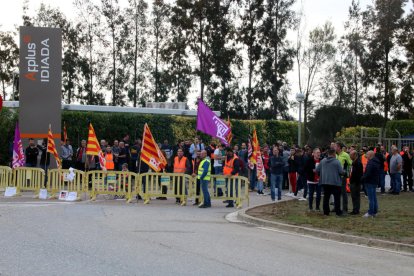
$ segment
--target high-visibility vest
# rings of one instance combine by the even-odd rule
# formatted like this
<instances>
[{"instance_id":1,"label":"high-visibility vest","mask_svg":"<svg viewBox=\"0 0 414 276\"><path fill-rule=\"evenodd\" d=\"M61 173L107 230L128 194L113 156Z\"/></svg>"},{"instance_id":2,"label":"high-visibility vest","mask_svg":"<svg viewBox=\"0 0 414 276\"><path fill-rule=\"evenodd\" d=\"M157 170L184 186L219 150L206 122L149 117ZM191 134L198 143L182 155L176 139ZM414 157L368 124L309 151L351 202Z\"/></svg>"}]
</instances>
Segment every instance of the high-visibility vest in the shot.
<instances>
[{"instance_id":1,"label":"high-visibility vest","mask_svg":"<svg viewBox=\"0 0 414 276\"><path fill-rule=\"evenodd\" d=\"M185 173L186 169L186 166L187 158L183 156L180 160L177 155L174 160L174 173Z\"/></svg>"},{"instance_id":2,"label":"high-visibility vest","mask_svg":"<svg viewBox=\"0 0 414 276\"><path fill-rule=\"evenodd\" d=\"M237 156L233 156L235 157L230 160L230 161L226 159L225 164L223 171L223 174L226 175L231 175L232 170L233 172L234 164L234 160L238 159L238 157ZM237 172L236 177L238 174Z\"/></svg>"},{"instance_id":3,"label":"high-visibility vest","mask_svg":"<svg viewBox=\"0 0 414 276\"><path fill-rule=\"evenodd\" d=\"M385 156L384 167L384 172L388 172L389 166L387 161L389 156L389 155L388 151Z\"/></svg>"},{"instance_id":4,"label":"high-visibility vest","mask_svg":"<svg viewBox=\"0 0 414 276\"><path fill-rule=\"evenodd\" d=\"M368 160L365 155L364 153L362 156L361 154L361 162L363 166L363 172L365 172L368 161Z\"/></svg>"},{"instance_id":5,"label":"high-visibility vest","mask_svg":"<svg viewBox=\"0 0 414 276\"><path fill-rule=\"evenodd\" d=\"M107 170L114 170L114 166L113 155L112 153L107 153L105 156L105 166Z\"/></svg>"},{"instance_id":6,"label":"high-visibility vest","mask_svg":"<svg viewBox=\"0 0 414 276\"><path fill-rule=\"evenodd\" d=\"M197 180L198 178L199 180L204 171L203 166L203 165L206 161L208 164L208 171L206 175L203 180L210 180L211 178L211 168L210 161L206 159L204 159L204 161L203 159L199 165L198 170Z\"/></svg>"}]
</instances>

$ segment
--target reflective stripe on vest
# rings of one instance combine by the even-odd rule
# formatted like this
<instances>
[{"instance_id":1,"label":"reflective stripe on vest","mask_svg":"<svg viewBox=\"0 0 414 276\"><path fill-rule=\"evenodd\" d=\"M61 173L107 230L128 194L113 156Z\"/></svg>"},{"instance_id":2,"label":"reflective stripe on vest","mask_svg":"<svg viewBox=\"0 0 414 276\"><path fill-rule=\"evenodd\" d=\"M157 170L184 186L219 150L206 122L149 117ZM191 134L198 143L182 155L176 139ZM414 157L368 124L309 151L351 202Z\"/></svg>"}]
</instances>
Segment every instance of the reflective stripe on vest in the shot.
<instances>
[{"instance_id":1,"label":"reflective stripe on vest","mask_svg":"<svg viewBox=\"0 0 414 276\"><path fill-rule=\"evenodd\" d=\"M201 161L198 168L198 172L197 179L201 179L200 178L204 171L203 166L203 165L206 161L208 164L208 171L206 175L203 180L210 180L211 178L211 165L209 160L205 159Z\"/></svg>"},{"instance_id":2,"label":"reflective stripe on vest","mask_svg":"<svg viewBox=\"0 0 414 276\"><path fill-rule=\"evenodd\" d=\"M105 166L107 170L114 170L114 166L113 155L112 153L107 153L105 156Z\"/></svg>"},{"instance_id":3,"label":"reflective stripe on vest","mask_svg":"<svg viewBox=\"0 0 414 276\"><path fill-rule=\"evenodd\" d=\"M186 157L182 157L180 161L177 155L174 160L174 173L185 173L186 169L186 163L187 159Z\"/></svg>"},{"instance_id":4,"label":"reflective stripe on vest","mask_svg":"<svg viewBox=\"0 0 414 276\"><path fill-rule=\"evenodd\" d=\"M231 175L232 170L233 172L234 164L234 160L238 158L237 156L233 156L235 157L233 158L229 161L227 160L225 161L225 165L223 169L223 174L226 175ZM238 174L239 173L235 174L237 176Z\"/></svg>"}]
</instances>

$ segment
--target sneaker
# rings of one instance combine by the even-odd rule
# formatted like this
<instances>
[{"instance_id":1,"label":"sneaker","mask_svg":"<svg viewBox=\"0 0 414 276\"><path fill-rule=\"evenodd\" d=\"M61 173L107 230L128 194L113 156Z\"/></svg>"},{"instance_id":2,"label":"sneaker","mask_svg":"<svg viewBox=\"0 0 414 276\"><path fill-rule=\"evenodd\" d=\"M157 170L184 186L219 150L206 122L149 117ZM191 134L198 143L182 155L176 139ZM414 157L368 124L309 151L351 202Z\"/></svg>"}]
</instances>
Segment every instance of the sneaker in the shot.
<instances>
[{"instance_id":1,"label":"sneaker","mask_svg":"<svg viewBox=\"0 0 414 276\"><path fill-rule=\"evenodd\" d=\"M306 201L308 199L301 197L300 196L299 201Z\"/></svg>"},{"instance_id":2,"label":"sneaker","mask_svg":"<svg viewBox=\"0 0 414 276\"><path fill-rule=\"evenodd\" d=\"M229 204L224 207L228 208L234 208L234 205L233 204Z\"/></svg>"},{"instance_id":3,"label":"sneaker","mask_svg":"<svg viewBox=\"0 0 414 276\"><path fill-rule=\"evenodd\" d=\"M368 213L367 213L363 216L361 217L365 218L372 218L373 216Z\"/></svg>"}]
</instances>

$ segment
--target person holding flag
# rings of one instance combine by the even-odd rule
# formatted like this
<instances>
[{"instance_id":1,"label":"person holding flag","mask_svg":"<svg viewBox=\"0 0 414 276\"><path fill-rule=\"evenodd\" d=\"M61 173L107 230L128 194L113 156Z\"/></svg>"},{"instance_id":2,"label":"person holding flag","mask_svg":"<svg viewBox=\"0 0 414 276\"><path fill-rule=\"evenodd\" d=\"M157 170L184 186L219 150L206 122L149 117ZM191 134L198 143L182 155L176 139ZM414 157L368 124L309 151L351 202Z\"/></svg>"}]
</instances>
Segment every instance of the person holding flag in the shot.
<instances>
[{"instance_id":1,"label":"person holding flag","mask_svg":"<svg viewBox=\"0 0 414 276\"><path fill-rule=\"evenodd\" d=\"M16 123L14 139L13 146L13 152L12 167L13 169L19 167L21 167L25 165L25 156L21 139L20 134L19 125L20 124Z\"/></svg>"},{"instance_id":2,"label":"person holding flag","mask_svg":"<svg viewBox=\"0 0 414 276\"><path fill-rule=\"evenodd\" d=\"M210 195L208 189L208 185L210 181L211 177L211 167L210 160L207 156L207 151L202 149L201 153L201 157L202 161L199 165L197 175L197 180L200 180L201 184L201 187L203 195L203 204L198 207L200 208L210 208L211 206L211 202Z\"/></svg>"},{"instance_id":3,"label":"person holding flag","mask_svg":"<svg viewBox=\"0 0 414 276\"><path fill-rule=\"evenodd\" d=\"M53 136L51 129L51 127L49 124L48 137L47 152L53 154L54 157L56 162L57 168L61 168L61 161L57 152Z\"/></svg>"},{"instance_id":4,"label":"person holding flag","mask_svg":"<svg viewBox=\"0 0 414 276\"><path fill-rule=\"evenodd\" d=\"M100 168L104 170L106 169L105 162L105 158L100 146L92 124L91 123L89 124L88 139L86 151L87 156L98 156L99 158L99 162ZM92 162L91 162L89 163L94 163Z\"/></svg>"},{"instance_id":5,"label":"person holding flag","mask_svg":"<svg viewBox=\"0 0 414 276\"><path fill-rule=\"evenodd\" d=\"M140 152L140 156L139 173L147 172L149 168L156 172L160 172L160 171L165 169L167 165L167 161L155 140L150 130L149 126L145 123L144 128L141 151ZM144 176L143 180L142 185L143 192L145 193L146 189L146 179ZM145 164L144 167L141 163L141 160ZM140 197L138 194L137 198L139 199Z\"/></svg>"}]
</instances>

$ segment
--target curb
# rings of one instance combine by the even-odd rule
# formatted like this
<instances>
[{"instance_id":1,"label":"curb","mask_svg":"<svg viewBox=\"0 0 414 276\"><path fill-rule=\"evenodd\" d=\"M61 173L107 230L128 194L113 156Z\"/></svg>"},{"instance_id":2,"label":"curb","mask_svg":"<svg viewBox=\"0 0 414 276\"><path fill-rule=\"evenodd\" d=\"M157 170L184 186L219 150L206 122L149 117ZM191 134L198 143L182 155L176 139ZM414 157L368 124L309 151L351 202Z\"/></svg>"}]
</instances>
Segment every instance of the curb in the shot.
<instances>
[{"instance_id":1,"label":"curb","mask_svg":"<svg viewBox=\"0 0 414 276\"><path fill-rule=\"evenodd\" d=\"M243 222L263 227L274 228L300 234L308 235L316 237L335 241L372 247L396 251L402 253L409 253L410 255L414 255L414 245L405 244L401 243L369 238L350 235L332 232L306 227L299 226L278 222L270 221L250 216L246 214L247 211L255 208L265 206L272 205L278 203L269 203L271 204L266 204L244 209L237 212L237 219Z\"/></svg>"}]
</instances>

